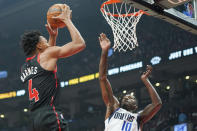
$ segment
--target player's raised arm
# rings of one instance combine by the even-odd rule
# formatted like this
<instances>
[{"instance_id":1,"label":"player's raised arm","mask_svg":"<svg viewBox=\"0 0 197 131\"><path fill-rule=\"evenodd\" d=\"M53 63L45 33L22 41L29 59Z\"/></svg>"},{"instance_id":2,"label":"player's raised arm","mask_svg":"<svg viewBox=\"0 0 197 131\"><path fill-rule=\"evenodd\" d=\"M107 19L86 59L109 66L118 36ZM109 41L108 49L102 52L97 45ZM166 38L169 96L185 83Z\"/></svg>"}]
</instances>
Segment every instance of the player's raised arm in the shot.
<instances>
[{"instance_id":1,"label":"player's raised arm","mask_svg":"<svg viewBox=\"0 0 197 131\"><path fill-rule=\"evenodd\" d=\"M47 25L46 23L45 26L49 34L49 39L48 44L51 46L55 46L56 44L56 40L58 33L58 28L52 28L48 22L47 21Z\"/></svg>"},{"instance_id":2,"label":"player's raised arm","mask_svg":"<svg viewBox=\"0 0 197 131\"><path fill-rule=\"evenodd\" d=\"M146 106L144 110L140 113L140 116L141 124L143 124L150 120L159 110L161 108L162 102L158 94L150 82L148 78L152 71L152 67L149 65L147 65L147 67L146 72L143 73L141 77L141 79L145 85L151 98L152 102L152 103Z\"/></svg>"},{"instance_id":3,"label":"player's raised arm","mask_svg":"<svg viewBox=\"0 0 197 131\"><path fill-rule=\"evenodd\" d=\"M99 69L99 78L100 86L102 94L102 97L107 108L106 116L105 119L106 119L113 113L115 109L119 107L119 103L115 96L114 97L110 82L109 81L107 78L107 61L108 51L110 47L111 43L108 38L107 38L105 34L102 33L99 38L100 44L102 51L100 60Z\"/></svg>"},{"instance_id":4,"label":"player's raised arm","mask_svg":"<svg viewBox=\"0 0 197 131\"><path fill-rule=\"evenodd\" d=\"M59 58L63 58L74 55L75 54L81 51L86 47L85 42L80 33L77 29L72 22L70 16L71 18L71 12L72 12L69 7L70 6L65 5L65 7L63 9L62 14L56 17L52 17L55 19L58 19L62 21L66 24L71 36L72 40L72 41L60 47L57 46L54 48L49 49L49 51L52 56L52 57Z\"/></svg>"}]
</instances>

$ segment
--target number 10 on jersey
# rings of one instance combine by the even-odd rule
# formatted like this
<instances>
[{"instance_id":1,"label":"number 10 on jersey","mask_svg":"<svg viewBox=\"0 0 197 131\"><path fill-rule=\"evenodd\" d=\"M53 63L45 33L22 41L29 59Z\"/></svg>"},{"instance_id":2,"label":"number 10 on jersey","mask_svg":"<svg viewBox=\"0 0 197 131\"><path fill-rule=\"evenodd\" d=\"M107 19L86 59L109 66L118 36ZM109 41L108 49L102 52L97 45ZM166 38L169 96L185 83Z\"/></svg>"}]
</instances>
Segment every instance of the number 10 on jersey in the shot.
<instances>
[{"instance_id":1,"label":"number 10 on jersey","mask_svg":"<svg viewBox=\"0 0 197 131\"><path fill-rule=\"evenodd\" d=\"M33 100L31 99L35 98L35 102L39 101L39 97L38 96L39 94L37 90L36 91L36 87L35 89L34 87L32 91L32 80L31 78L28 82L29 98L29 100Z\"/></svg>"},{"instance_id":2,"label":"number 10 on jersey","mask_svg":"<svg viewBox=\"0 0 197 131\"><path fill-rule=\"evenodd\" d=\"M123 123L121 131L131 131L132 123L130 122L123 121L125 122Z\"/></svg>"}]
</instances>

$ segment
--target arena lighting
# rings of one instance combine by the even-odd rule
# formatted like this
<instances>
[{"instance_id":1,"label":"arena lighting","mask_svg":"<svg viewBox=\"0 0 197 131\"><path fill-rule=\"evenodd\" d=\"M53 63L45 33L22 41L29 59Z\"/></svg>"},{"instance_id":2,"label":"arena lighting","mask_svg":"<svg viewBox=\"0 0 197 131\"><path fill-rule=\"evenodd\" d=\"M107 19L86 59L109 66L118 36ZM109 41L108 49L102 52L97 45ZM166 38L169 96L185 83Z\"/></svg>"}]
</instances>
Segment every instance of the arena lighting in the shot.
<instances>
[{"instance_id":1,"label":"arena lighting","mask_svg":"<svg viewBox=\"0 0 197 131\"><path fill-rule=\"evenodd\" d=\"M123 72L127 72L133 70L143 67L143 62L141 61L138 62L114 68L108 70L108 75L114 75L119 74ZM63 89L65 86L74 85L85 82L95 79L97 79L99 77L99 73L98 72L94 74L94 77L93 74L88 75L79 77L77 78L71 79L67 81L62 81L60 84L60 85ZM194 53L197 53L197 45L196 47L185 49L181 51L178 51L170 53L168 59L171 60L177 59L180 58L191 55L194 55ZM162 58L158 56L154 56L151 60L152 65L154 65L159 64L162 59ZM81 81L80 79L81 77Z\"/></svg>"},{"instance_id":2,"label":"arena lighting","mask_svg":"<svg viewBox=\"0 0 197 131\"><path fill-rule=\"evenodd\" d=\"M99 73L97 73L99 72L95 73L95 78L98 78L99 77Z\"/></svg>"},{"instance_id":3,"label":"arena lighting","mask_svg":"<svg viewBox=\"0 0 197 131\"><path fill-rule=\"evenodd\" d=\"M119 73L119 68L112 68L114 69L109 69L108 71L108 75L114 75Z\"/></svg>"},{"instance_id":4,"label":"arena lighting","mask_svg":"<svg viewBox=\"0 0 197 131\"><path fill-rule=\"evenodd\" d=\"M155 86L158 86L156 87L160 86L160 83L156 83Z\"/></svg>"},{"instance_id":5,"label":"arena lighting","mask_svg":"<svg viewBox=\"0 0 197 131\"><path fill-rule=\"evenodd\" d=\"M7 78L8 74L7 71L0 71L0 78Z\"/></svg>"},{"instance_id":6,"label":"arena lighting","mask_svg":"<svg viewBox=\"0 0 197 131\"><path fill-rule=\"evenodd\" d=\"M19 90L16 92L16 96L24 96L25 94L25 90Z\"/></svg>"},{"instance_id":7,"label":"arena lighting","mask_svg":"<svg viewBox=\"0 0 197 131\"><path fill-rule=\"evenodd\" d=\"M11 91L13 92L1 93L0 95L0 99L4 99L16 97L16 91Z\"/></svg>"},{"instance_id":8,"label":"arena lighting","mask_svg":"<svg viewBox=\"0 0 197 131\"><path fill-rule=\"evenodd\" d=\"M178 51L170 53L169 58L169 60L171 60L184 57L185 56L194 55L194 49L197 54L197 47L194 47L192 48L185 49L181 51Z\"/></svg>"},{"instance_id":9,"label":"arena lighting","mask_svg":"<svg viewBox=\"0 0 197 131\"><path fill-rule=\"evenodd\" d=\"M183 50L183 56L193 55L194 54L193 49L194 48L191 48Z\"/></svg>"},{"instance_id":10,"label":"arena lighting","mask_svg":"<svg viewBox=\"0 0 197 131\"><path fill-rule=\"evenodd\" d=\"M195 82L197 83L197 79Z\"/></svg>"},{"instance_id":11,"label":"arena lighting","mask_svg":"<svg viewBox=\"0 0 197 131\"><path fill-rule=\"evenodd\" d=\"M186 81L187 80L190 79L190 76L185 76Z\"/></svg>"},{"instance_id":12,"label":"arena lighting","mask_svg":"<svg viewBox=\"0 0 197 131\"><path fill-rule=\"evenodd\" d=\"M166 90L170 90L170 86L166 86Z\"/></svg>"},{"instance_id":13,"label":"arena lighting","mask_svg":"<svg viewBox=\"0 0 197 131\"><path fill-rule=\"evenodd\" d=\"M128 92L125 90L124 89L123 94L126 94Z\"/></svg>"},{"instance_id":14,"label":"arena lighting","mask_svg":"<svg viewBox=\"0 0 197 131\"><path fill-rule=\"evenodd\" d=\"M80 83L88 81L95 79L95 75L94 74L90 74L90 75L83 76L79 78L79 81Z\"/></svg>"},{"instance_id":15,"label":"arena lighting","mask_svg":"<svg viewBox=\"0 0 197 131\"><path fill-rule=\"evenodd\" d=\"M5 118L5 115L3 114L0 115L1 118Z\"/></svg>"},{"instance_id":16,"label":"arena lighting","mask_svg":"<svg viewBox=\"0 0 197 131\"><path fill-rule=\"evenodd\" d=\"M178 51L171 53L169 57L169 60L171 60L179 58L182 56L182 51Z\"/></svg>"},{"instance_id":17,"label":"arena lighting","mask_svg":"<svg viewBox=\"0 0 197 131\"><path fill-rule=\"evenodd\" d=\"M155 65L160 63L161 59L162 58L158 56L154 56L151 60L150 63L151 61L152 65Z\"/></svg>"},{"instance_id":18,"label":"arena lighting","mask_svg":"<svg viewBox=\"0 0 197 131\"><path fill-rule=\"evenodd\" d=\"M194 48L196 53L197 53L197 47Z\"/></svg>"},{"instance_id":19,"label":"arena lighting","mask_svg":"<svg viewBox=\"0 0 197 131\"><path fill-rule=\"evenodd\" d=\"M75 79L72 79L68 81L69 83L69 85L74 85L79 83L79 79L77 78L73 78Z\"/></svg>"},{"instance_id":20,"label":"arena lighting","mask_svg":"<svg viewBox=\"0 0 197 131\"><path fill-rule=\"evenodd\" d=\"M130 95L133 96L134 96L134 92L131 92Z\"/></svg>"},{"instance_id":21,"label":"arena lighting","mask_svg":"<svg viewBox=\"0 0 197 131\"><path fill-rule=\"evenodd\" d=\"M25 90L20 90L16 91L13 91L4 93L0 93L0 99L14 98L17 97L26 95L25 94Z\"/></svg>"},{"instance_id":22,"label":"arena lighting","mask_svg":"<svg viewBox=\"0 0 197 131\"><path fill-rule=\"evenodd\" d=\"M143 67L143 62L141 61L139 62L138 62L131 64L125 65L120 67L120 72L125 72L136 69Z\"/></svg>"},{"instance_id":23,"label":"arena lighting","mask_svg":"<svg viewBox=\"0 0 197 131\"><path fill-rule=\"evenodd\" d=\"M27 110L25 107L24 112L28 112L28 108Z\"/></svg>"},{"instance_id":24,"label":"arena lighting","mask_svg":"<svg viewBox=\"0 0 197 131\"><path fill-rule=\"evenodd\" d=\"M63 87L65 86L65 82L60 82L60 86Z\"/></svg>"}]
</instances>

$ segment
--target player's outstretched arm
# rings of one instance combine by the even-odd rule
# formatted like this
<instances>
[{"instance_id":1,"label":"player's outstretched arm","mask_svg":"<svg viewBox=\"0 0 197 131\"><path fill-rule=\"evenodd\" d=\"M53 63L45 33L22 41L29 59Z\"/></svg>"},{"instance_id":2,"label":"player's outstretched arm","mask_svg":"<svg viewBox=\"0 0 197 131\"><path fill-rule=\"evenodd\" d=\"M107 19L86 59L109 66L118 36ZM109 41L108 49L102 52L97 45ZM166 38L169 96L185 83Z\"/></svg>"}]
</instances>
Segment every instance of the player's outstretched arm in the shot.
<instances>
[{"instance_id":1,"label":"player's outstretched arm","mask_svg":"<svg viewBox=\"0 0 197 131\"><path fill-rule=\"evenodd\" d=\"M100 60L99 69L99 78L100 86L102 94L102 97L107 108L105 119L107 119L115 110L116 109L119 107L119 103L115 96L114 97L110 82L109 81L107 78L107 61L108 51L110 47L111 44L109 40L106 36L106 35L102 33L99 38L100 44L102 51Z\"/></svg>"},{"instance_id":2,"label":"player's outstretched arm","mask_svg":"<svg viewBox=\"0 0 197 131\"><path fill-rule=\"evenodd\" d=\"M141 124L143 124L150 120L160 109L162 104L162 102L158 94L155 89L150 82L148 78L152 71L152 67L149 65L147 65L147 67L146 72L143 73L141 77L141 79L145 85L148 91L152 101L152 103L146 106L144 110L140 113L140 116Z\"/></svg>"},{"instance_id":3,"label":"player's outstretched arm","mask_svg":"<svg viewBox=\"0 0 197 131\"><path fill-rule=\"evenodd\" d=\"M74 55L75 54L81 51L86 47L85 42L80 33L74 25L71 20L70 15L71 17L71 12L72 12L69 7L70 6L65 5L63 9L62 14L57 17L52 17L55 19L59 19L65 23L66 24L71 36L72 40L72 41L68 43L63 46L59 47L57 46L49 50L51 51L49 51L52 56L52 57L59 58L63 58Z\"/></svg>"}]
</instances>

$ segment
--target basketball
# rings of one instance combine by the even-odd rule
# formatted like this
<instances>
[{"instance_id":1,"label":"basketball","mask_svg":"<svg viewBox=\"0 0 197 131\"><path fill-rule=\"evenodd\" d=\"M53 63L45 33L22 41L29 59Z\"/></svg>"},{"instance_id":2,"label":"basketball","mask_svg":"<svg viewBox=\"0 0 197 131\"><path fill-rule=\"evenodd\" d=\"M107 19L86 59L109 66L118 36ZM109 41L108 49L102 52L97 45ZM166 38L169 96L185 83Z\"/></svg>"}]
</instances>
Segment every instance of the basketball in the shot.
<instances>
[{"instance_id":1,"label":"basketball","mask_svg":"<svg viewBox=\"0 0 197 131\"><path fill-rule=\"evenodd\" d=\"M48 9L47 16L47 20L51 27L54 28L62 28L66 26L66 24L60 20L52 18L58 16L62 13L62 9L64 8L64 4L55 4L53 5Z\"/></svg>"}]
</instances>

